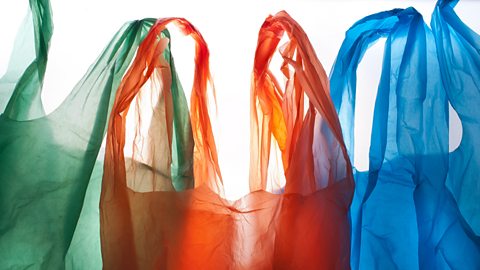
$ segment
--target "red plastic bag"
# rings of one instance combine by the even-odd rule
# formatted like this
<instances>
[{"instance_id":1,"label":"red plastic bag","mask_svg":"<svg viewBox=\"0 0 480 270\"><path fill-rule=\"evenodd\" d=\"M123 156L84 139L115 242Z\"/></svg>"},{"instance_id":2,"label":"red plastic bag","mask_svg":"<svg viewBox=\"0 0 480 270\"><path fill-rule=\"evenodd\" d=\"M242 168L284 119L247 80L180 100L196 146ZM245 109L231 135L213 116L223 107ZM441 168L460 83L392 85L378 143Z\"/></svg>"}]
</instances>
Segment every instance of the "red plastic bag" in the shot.
<instances>
[{"instance_id":1,"label":"red plastic bag","mask_svg":"<svg viewBox=\"0 0 480 270\"><path fill-rule=\"evenodd\" d=\"M353 192L352 172L343 141L338 118L329 96L328 79L305 34L298 24L285 11L267 18L260 31L252 82L252 152L250 184L251 192L237 201L228 201L222 197L223 189L207 107L207 87L210 77L208 62L208 49L200 33L185 19L161 19L154 26L140 47L135 60L120 86L113 108L109 125L101 201L101 232L104 269L348 269L350 251L348 211ZM185 34L192 36L196 42L195 75L190 108L191 129L194 147L191 157L182 160L192 160L195 188L176 189L171 165L178 158L179 142L188 143L188 134L178 141L173 114L175 104L171 90L180 83L172 67L162 56L168 41L159 34L171 20L180 26ZM133 140L131 160L125 158L125 125L130 104L138 93L146 90L155 92L155 105L149 132L142 128L142 115L134 115L138 132L144 134ZM286 180L285 192L273 193L267 176L271 138L276 140L281 151ZM268 67L268 63L285 31L290 36L290 42L280 50L285 60L282 70L289 80L284 94ZM309 105L304 118L304 91L309 99ZM184 166L188 172L188 161Z\"/></svg>"}]
</instances>

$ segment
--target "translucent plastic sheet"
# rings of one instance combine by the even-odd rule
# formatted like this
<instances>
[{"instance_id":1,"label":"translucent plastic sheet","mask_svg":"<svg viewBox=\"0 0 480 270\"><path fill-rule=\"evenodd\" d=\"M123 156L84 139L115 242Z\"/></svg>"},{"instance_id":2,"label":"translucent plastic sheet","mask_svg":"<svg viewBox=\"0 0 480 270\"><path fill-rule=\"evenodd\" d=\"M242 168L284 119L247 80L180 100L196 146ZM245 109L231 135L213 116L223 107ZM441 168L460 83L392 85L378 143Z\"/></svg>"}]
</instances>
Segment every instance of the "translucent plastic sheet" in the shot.
<instances>
[{"instance_id":1,"label":"translucent plastic sheet","mask_svg":"<svg viewBox=\"0 0 480 270\"><path fill-rule=\"evenodd\" d=\"M101 269L164 269L365 269L480 269L480 184L480 144L476 138L480 131L480 115L477 108L480 101L480 37L463 23L453 10L457 1L439 1L435 8L430 29L415 8L393 10L372 15L360 20L348 30L331 74L331 94L327 76L303 30L285 11L268 17L260 29L251 82L251 149L250 172L250 193L235 201L226 201L206 97L215 96L209 69L209 50L200 32L184 18L134 21L123 26L62 104L47 116L40 99L53 27L49 0L30 0L30 11L17 37L7 72L0 80L0 240L0 269ZM352 169L348 156L353 160L356 87L356 68L370 45L381 37L386 37L382 73L375 103L368 171ZM170 50L169 23L173 23L195 40L195 77L189 108ZM463 135L460 147L448 154L448 101L462 121ZM276 50L283 60L280 79L269 67ZM107 149L99 152L108 122ZM272 158L279 152L282 166L277 166Z\"/></svg>"},{"instance_id":2,"label":"translucent plastic sheet","mask_svg":"<svg viewBox=\"0 0 480 270\"><path fill-rule=\"evenodd\" d=\"M260 30L252 81L252 148L251 193L236 201L228 201L222 198L222 184L206 101L209 76L207 45L198 31L186 19L172 18L158 20L140 47L133 64L121 84L113 107L107 135L107 145L101 201L101 230L104 269L292 269L349 269L349 224L347 214L353 191L353 178L335 111L328 95L328 79L304 32L288 14L281 12L268 18ZM185 189L177 188L173 172L174 154L180 155L177 144L189 142L172 139L185 130L176 129L177 115L173 111L187 112L187 106L175 102L175 93L181 88L172 61L164 51L170 41L158 34L171 22L175 22L185 34L193 37L196 42L195 75L190 109L191 135L182 138L194 138L194 152L182 152L185 162L176 166L193 169L195 187L184 185ZM283 157L287 181L283 195L265 191L271 136L278 142ZM284 93L268 68L268 63L285 31L291 40L280 50L285 61L282 70L289 80ZM126 145L126 125L131 111L135 111L135 135L131 145ZM145 110L153 110L150 125L146 112L137 112L146 107L129 105L134 101L146 97L154 99ZM309 98L310 104L304 117L304 91ZM133 149L131 158L125 156L124 149ZM180 178L191 182L190 173ZM323 155L314 156L315 150Z\"/></svg>"},{"instance_id":3,"label":"translucent plastic sheet","mask_svg":"<svg viewBox=\"0 0 480 270\"><path fill-rule=\"evenodd\" d=\"M449 158L448 149L448 95L459 113L466 112L476 120L474 100L479 87L469 78L477 78L478 72L473 63L478 60L478 51L472 54L472 45L462 55L452 43L442 48L442 41L460 42L457 37L446 36L438 28L434 28L435 37L416 10L410 8L405 10L398 9L371 15L357 22L348 30L331 74L332 99L337 108L350 158L354 159L353 151L355 142L354 133L356 68L364 53L372 43L381 37L386 37L382 72L375 103L369 158L369 171L355 171L356 190L351 209L352 227L352 251L351 264L353 269L478 269L480 261L479 242L459 210L457 203L448 186L460 182L470 183L471 187L468 191L454 193L458 199L468 200L459 207L470 212L478 205L470 200L479 197L477 176L473 176L478 168L474 143L467 145L470 132L467 128L463 148ZM440 14L451 12L451 8L440 2L434 14L434 22L445 30L447 26ZM457 69L446 61L452 61L452 51L468 63L465 68ZM451 77L455 77L456 87L460 86L461 90L450 85ZM468 115L463 114L463 122ZM475 218L467 218L471 223ZM468 100L473 103L461 103ZM464 70L456 75L457 70Z\"/></svg>"},{"instance_id":4,"label":"translucent plastic sheet","mask_svg":"<svg viewBox=\"0 0 480 270\"><path fill-rule=\"evenodd\" d=\"M31 0L29 3L30 8L24 21L17 35L13 52L6 72L0 81L0 111L12 118L18 120L28 120L42 116L45 114L41 100L41 90L43 83L46 67L48 55L48 51L53 31L53 24L51 18L51 11L50 2L45 0L39 1Z\"/></svg>"},{"instance_id":5,"label":"translucent plastic sheet","mask_svg":"<svg viewBox=\"0 0 480 270\"><path fill-rule=\"evenodd\" d=\"M0 269L60 269L65 268L64 260L77 224L88 184L106 128L107 117L117 88L139 44L152 24L152 20L136 21L125 25L121 28L83 78L75 87L64 102L51 114L45 116L40 97L47 59L47 54L52 31L51 12L49 1L43 0L36 1L32 0L30 4L31 12L22 28L35 30L20 32L16 43L30 41L35 43L21 45L26 47L31 46L31 52L14 51L7 73L0 81L1 108L6 108L0 116ZM81 261L76 268L84 268L80 265L88 265L86 261ZM88 234L98 235L98 231L89 231Z\"/></svg>"},{"instance_id":6,"label":"translucent plastic sheet","mask_svg":"<svg viewBox=\"0 0 480 270\"><path fill-rule=\"evenodd\" d=\"M432 16L432 27L435 37L442 74L442 78L450 102L460 118L463 129L463 137L460 145L449 157L449 173L447 181L447 185L455 198L463 216L477 237L477 243L480 243L480 202L480 186L479 182L480 170L480 143L477 137L480 132L479 128L480 116L478 109L480 102L480 36L465 25L455 13L453 9L457 1L439 1Z\"/></svg>"}]
</instances>

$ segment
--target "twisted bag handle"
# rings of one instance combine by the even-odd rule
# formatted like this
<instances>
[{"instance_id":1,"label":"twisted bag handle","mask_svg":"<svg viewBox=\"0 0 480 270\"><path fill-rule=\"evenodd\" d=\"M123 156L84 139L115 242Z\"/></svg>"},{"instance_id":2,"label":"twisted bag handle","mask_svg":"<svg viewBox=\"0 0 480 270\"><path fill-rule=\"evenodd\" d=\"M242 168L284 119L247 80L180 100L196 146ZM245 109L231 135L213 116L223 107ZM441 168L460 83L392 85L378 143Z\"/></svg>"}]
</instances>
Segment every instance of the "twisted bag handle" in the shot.
<instances>
[{"instance_id":1,"label":"twisted bag handle","mask_svg":"<svg viewBox=\"0 0 480 270\"><path fill-rule=\"evenodd\" d=\"M424 25L422 17L413 7L406 9L396 9L375 14L368 16L354 24L346 33L346 38L341 47L331 73L331 96L340 118L350 159L354 162L354 128L356 93L356 70L364 54L372 44L382 37L387 37L385 55L384 63L382 69L381 79L375 105L375 112L373 121L370 154L370 166L369 171L379 171L384 158L387 141L389 99L390 83L397 83L391 77L391 72L400 72L400 81L396 95L405 96L404 92L423 98L426 86L425 75L427 71L423 64L426 60L425 53L416 51L422 50L426 45ZM388 59L397 54L400 54L402 62ZM415 67L415 72L408 73L408 67ZM412 86L418 88L415 93L411 90ZM399 49L391 48L394 46L403 46ZM411 84L403 83L402 80Z\"/></svg>"},{"instance_id":2,"label":"twisted bag handle","mask_svg":"<svg viewBox=\"0 0 480 270\"><path fill-rule=\"evenodd\" d=\"M480 171L480 142L477 137L480 132L480 116L478 104L480 103L480 35L463 22L455 10L458 0L439 0L433 12L431 24L437 50L443 84L450 103L461 121L462 137L457 149L449 154L449 170L446 185L453 196L464 221L461 225L466 234L471 240L465 241L470 247L461 253L462 258L472 258L467 261L463 259L458 261L464 268L467 264L472 269L480 268L480 215L480 207L478 200L480 193L479 177ZM459 239L458 235L455 239Z\"/></svg>"},{"instance_id":3,"label":"twisted bag handle","mask_svg":"<svg viewBox=\"0 0 480 270\"><path fill-rule=\"evenodd\" d=\"M29 0L29 11L27 19L18 33L15 44L7 71L0 79L0 112L11 119L19 121L29 120L41 117L45 115L44 109L41 99L41 94L46 68L50 43L53 33L53 25L50 1L46 0Z\"/></svg>"},{"instance_id":4,"label":"twisted bag handle","mask_svg":"<svg viewBox=\"0 0 480 270\"><path fill-rule=\"evenodd\" d=\"M136 214L135 208L144 203L150 198L158 197L156 190L148 190L146 194L130 189L127 183L127 174L124 154L126 119L130 105L145 83L151 78L151 82L162 89L159 100L164 106L164 113L160 111L164 119L157 119L167 124L162 128L167 136L161 140L168 140L168 146L161 151L165 156L160 158L170 164L172 159L172 143L179 143L177 136L172 136L174 127L171 122L177 121L173 106L180 104L175 102L172 92L174 85L178 83L178 77L172 78L173 63L170 58L166 59L169 40L165 36L167 23L174 22L182 31L186 35L192 36L196 42L194 81L191 99L191 126L194 140L193 159L195 186L206 184L214 191L223 192L217 154L208 112L206 96L208 83L212 81L209 70L209 52L203 37L193 25L183 18L163 18L156 22L138 49L136 57L121 83L114 102L108 128L103 181L100 204L101 216L101 234L103 263L106 269L116 269L120 267L126 269L137 269L141 260L145 254L136 252L137 223L142 223L141 215ZM155 131L148 136L159 136ZM188 144L188 137L181 142ZM153 147L153 154L159 154ZM192 155L187 149L186 153ZM144 144L142 139L139 144Z\"/></svg>"},{"instance_id":5,"label":"twisted bag handle","mask_svg":"<svg viewBox=\"0 0 480 270\"><path fill-rule=\"evenodd\" d=\"M213 136L207 105L207 85L212 83L209 67L209 51L206 43L197 29L189 22L182 18L164 18L158 20L140 46L136 58L121 84L113 106L107 137L107 143L105 163L104 188L102 192L109 198L109 193L114 192L116 184L126 188L125 158L123 151L125 143L125 129L126 117L130 104L146 81L150 78L155 70L160 71L164 89L164 95L170 95L166 100L171 99L170 86L172 81L169 65L162 55L168 43L168 39L160 36L162 31L166 29L167 24L173 22L181 29L184 34L192 37L196 43L194 81L191 98L191 120L195 144L194 153L194 174L196 187L205 184L209 185L212 189L218 191L222 191L222 184L215 143ZM168 131L168 139L171 145L172 139L171 130ZM166 106L171 106L171 103L166 102Z\"/></svg>"},{"instance_id":6,"label":"twisted bag handle","mask_svg":"<svg viewBox=\"0 0 480 270\"><path fill-rule=\"evenodd\" d=\"M381 78L375 103L369 154L369 168L366 181L356 180L356 196L352 203L351 209L352 229L352 249L351 264L353 269L358 269L369 263L361 261L360 254L361 246L365 244L363 233L365 221L363 206L376 186L379 172L384 162L387 143L387 130L392 129L388 124L389 117L395 120L397 108L391 108L390 103L391 91L397 93L396 79L392 82L392 73L399 74L400 64L391 59L404 59L408 62L416 63L421 58L411 59L412 55L404 57L407 40L412 45L413 39L407 39L408 33L412 33L412 38L416 35L422 35L423 22L420 14L412 8L406 9L396 9L371 15L364 18L355 23L346 33L346 37L340 49L331 73L332 99L337 108L350 158L354 163L354 128L356 92L356 70L366 50L381 37L387 36ZM413 74L419 79L410 81L423 82L421 76L425 74L420 65L411 65L418 69ZM403 246L408 248L408 254L415 253L414 243L409 242ZM410 230L401 236L402 241L411 241ZM396 45L396 49L392 49L394 43L404 43L402 47ZM403 265L417 259L402 260ZM419 92L409 91L413 94L420 93ZM408 48L416 48L410 44ZM417 39L423 42L424 38Z\"/></svg>"},{"instance_id":7,"label":"twisted bag handle","mask_svg":"<svg viewBox=\"0 0 480 270\"><path fill-rule=\"evenodd\" d=\"M352 169L343 140L340 124L334 107L329 95L329 85L328 78L310 43L306 34L297 22L290 17L284 10L273 16L268 17L260 29L253 70L251 92L251 143L250 186L251 191L267 189L267 172L269 160L271 134L275 138L281 151L283 164L287 179L286 192L294 192L307 193L316 191L315 183L309 183L311 188L306 190L303 182L309 179L301 179L298 173L289 173L295 156L299 160L306 160L306 166L312 166L304 170L303 174L307 173L313 181L312 147L315 122L315 110L323 117L334 138L339 143L346 167L346 177L352 181ZM285 31L291 41L279 49L284 60L281 71L288 79L285 91L283 93L279 84L269 67L273 55ZM309 108L304 121L304 92L309 97ZM309 146L301 147L302 139L305 146L305 140L309 141ZM294 68L292 73L289 66Z\"/></svg>"}]
</instances>

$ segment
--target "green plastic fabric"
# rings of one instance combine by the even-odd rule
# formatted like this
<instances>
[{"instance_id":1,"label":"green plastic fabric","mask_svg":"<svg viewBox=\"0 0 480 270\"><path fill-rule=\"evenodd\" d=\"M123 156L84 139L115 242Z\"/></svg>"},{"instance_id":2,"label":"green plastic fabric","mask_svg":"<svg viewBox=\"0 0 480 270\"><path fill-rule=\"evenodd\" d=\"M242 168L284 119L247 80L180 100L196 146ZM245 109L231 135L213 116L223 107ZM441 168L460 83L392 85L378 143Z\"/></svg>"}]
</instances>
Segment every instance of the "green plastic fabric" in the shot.
<instances>
[{"instance_id":1,"label":"green plastic fabric","mask_svg":"<svg viewBox=\"0 0 480 270\"><path fill-rule=\"evenodd\" d=\"M49 0L31 0L29 14L20 30L7 72L0 80L0 108L3 112L0 117L0 269L99 269L101 265L99 239L98 202L103 165L96 161L105 132L109 113L117 88L139 45L154 22L152 18L128 23L119 30L99 57L61 105L49 115L45 115L41 100L41 92L47 61L47 55L53 27L51 18L52 14ZM92 176L92 181L86 196L87 187Z\"/></svg>"},{"instance_id":2,"label":"green plastic fabric","mask_svg":"<svg viewBox=\"0 0 480 270\"><path fill-rule=\"evenodd\" d=\"M27 120L45 115L41 100L41 90L46 68L48 54L48 50L53 31L53 27L50 4L49 1L39 1L31 0L29 2L30 8L18 33L7 71L0 80L0 112L4 112L5 115L16 120Z\"/></svg>"}]
</instances>

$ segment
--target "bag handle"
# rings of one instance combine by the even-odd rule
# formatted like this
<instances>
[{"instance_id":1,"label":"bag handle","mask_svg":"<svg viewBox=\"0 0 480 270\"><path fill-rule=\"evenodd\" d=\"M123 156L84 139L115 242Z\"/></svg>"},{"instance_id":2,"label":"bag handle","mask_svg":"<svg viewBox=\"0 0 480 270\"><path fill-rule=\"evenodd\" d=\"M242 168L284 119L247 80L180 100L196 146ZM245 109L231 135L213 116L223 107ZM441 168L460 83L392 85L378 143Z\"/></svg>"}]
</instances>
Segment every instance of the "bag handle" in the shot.
<instances>
[{"instance_id":1,"label":"bag handle","mask_svg":"<svg viewBox=\"0 0 480 270\"><path fill-rule=\"evenodd\" d=\"M390 104L391 74L399 71L400 75L397 81L403 82L395 86L396 95L403 97L403 91L409 91L408 83L417 84L419 89L424 89L415 94L421 99L425 96L426 81L422 77L426 74L425 65L415 65L416 72L408 72L409 62L415 63L419 61L425 61L425 55L418 55L413 51L425 46L425 31L422 16L413 8L407 9L395 9L390 11L382 12L368 16L354 24L346 33L346 37L340 49L331 73L331 94L333 102L338 112L350 158L354 163L354 128L356 93L356 70L366 50L377 40L382 37L387 36L381 77L375 104L373 124L371 139L369 172L378 172L382 165L385 155L387 141L388 117L387 113L376 113L380 112L388 112ZM392 63L392 46L399 46L403 46L401 62ZM407 37L402 41L391 41L398 36ZM399 42L404 42L404 44L395 44ZM412 59L405 59L406 55ZM409 78L414 75L415 79ZM410 91L409 96L414 94ZM401 114L396 117L402 118ZM417 85L410 85L415 88Z\"/></svg>"},{"instance_id":2,"label":"bag handle","mask_svg":"<svg viewBox=\"0 0 480 270\"><path fill-rule=\"evenodd\" d=\"M291 18L287 12L282 11L273 16L269 16L260 29L252 77L251 96L251 142L250 187L251 191L266 189L267 185L267 171L269 160L271 134L277 142L282 153L282 159L285 172L287 172L295 152L295 148L300 139L304 120L304 93L306 93L310 101L310 108L306 115L312 114L308 121L314 120L313 114L316 109L326 121L335 139L339 142L343 155L346 160L347 175L351 176L351 169L343 139L339 121L336 112L329 95L329 85L328 78L310 43L306 34L297 22ZM280 49L284 62L281 69L288 80L284 93L269 67L271 59L285 31L291 41ZM288 66L294 67L294 72L289 72ZM308 151L311 157L311 143ZM313 131L313 122L311 122L311 126ZM290 179L287 179L287 187ZM312 140L311 135L308 140ZM289 190L295 191L295 188Z\"/></svg>"},{"instance_id":3,"label":"bag handle","mask_svg":"<svg viewBox=\"0 0 480 270\"><path fill-rule=\"evenodd\" d=\"M449 166L446 184L454 197L460 213L465 221L461 224L470 239L479 239L480 233L480 218L477 214L480 208L478 204L471 204L479 198L480 190L478 183L478 176L480 172L480 152L478 140L480 116L477 109L480 102L480 65L480 35L463 22L455 10L458 0L439 0L433 12L431 24L436 46L442 80L448 100L460 119L462 132L459 147L449 153ZM479 256L473 250L468 256L472 257ZM460 54L456 48L460 48Z\"/></svg>"},{"instance_id":4,"label":"bag handle","mask_svg":"<svg viewBox=\"0 0 480 270\"><path fill-rule=\"evenodd\" d=\"M6 73L0 80L0 86L6 89L1 89L9 99L7 104L3 104L2 96L0 96L0 111L12 120L23 121L28 120L44 116L45 114L41 98L41 94L46 68L48 57L48 52L53 31L52 12L49 0L29 0L30 9L26 20L22 26L16 39L9 66ZM26 58L24 47L26 45L32 47L33 53L32 58ZM8 89L12 82L16 83L14 89ZM4 81L6 86L1 86ZM27 39L27 44L25 42L23 39ZM33 27L33 32L29 29Z\"/></svg>"},{"instance_id":5,"label":"bag handle","mask_svg":"<svg viewBox=\"0 0 480 270\"><path fill-rule=\"evenodd\" d=\"M354 24L347 32L331 72L331 94L333 102L337 110L342 126L346 145L353 164L354 161L354 120L356 92L356 70L366 50L376 41L383 36L388 34L396 28L399 22L399 15L403 14L403 10L396 9L394 10L380 13L368 16ZM388 93L378 93L377 96L376 106L388 106ZM377 121L374 118L374 123L378 124L382 123L377 130L382 131L386 130L385 121ZM390 68L389 66L384 66L382 76L387 75ZM386 135L382 134L380 137L381 144L385 144ZM386 51L390 50L388 41ZM381 158L383 161L383 153Z\"/></svg>"},{"instance_id":6,"label":"bag handle","mask_svg":"<svg viewBox=\"0 0 480 270\"><path fill-rule=\"evenodd\" d=\"M397 108L391 93L398 99L405 97L410 100L424 100L426 87L426 65L416 63L420 61L426 61L426 54L414 51L420 49L425 49L425 30L422 17L414 8L396 9L375 14L366 17L354 24L347 32L331 72L331 96L339 116L350 158L354 163L354 128L356 93L356 72L358 65L367 49L381 37L387 37L381 76L375 103L369 157L370 163L367 183L362 184L362 187L357 194L359 202L356 215L352 217L352 265L354 269L358 269L362 224L362 207L374 189L378 178L378 174L383 164L389 139L395 140L395 136L402 136L408 131L409 125L416 125L418 121L403 120L404 114L412 113L406 107ZM398 127L388 122L393 119L398 119L404 126ZM392 74L398 74L396 79L392 80ZM408 68L413 68L415 72L409 72ZM399 154L405 150L398 149ZM410 147L404 147L408 152ZM417 92L410 91L418 88ZM412 128L412 133L417 129Z\"/></svg>"},{"instance_id":7,"label":"bag handle","mask_svg":"<svg viewBox=\"0 0 480 270\"><path fill-rule=\"evenodd\" d=\"M122 188L126 187L125 159L123 151L125 144L125 130L126 118L130 104L138 93L143 85L152 75L155 70L161 74L161 78L166 95L170 95L169 99L171 100L170 88L172 81L169 64L162 55L169 42L168 38L161 37L161 33L165 30L167 25L172 22L181 29L184 35L190 36L196 41L194 81L191 98L191 106L190 110L194 143L194 174L196 187L206 184L213 190L223 193L223 186L218 161L217 152L208 111L207 94L208 85L213 85L209 69L209 51L206 43L199 31L189 22L182 18L164 18L158 20L152 28L140 46L135 59L120 85L112 110L107 137L107 141L105 161L104 186L102 190L107 198L111 196L110 192L114 192L117 184ZM169 146L172 142L171 125L168 134ZM166 102L166 106L171 106L170 103ZM171 121L171 116L167 116Z\"/></svg>"}]
</instances>

